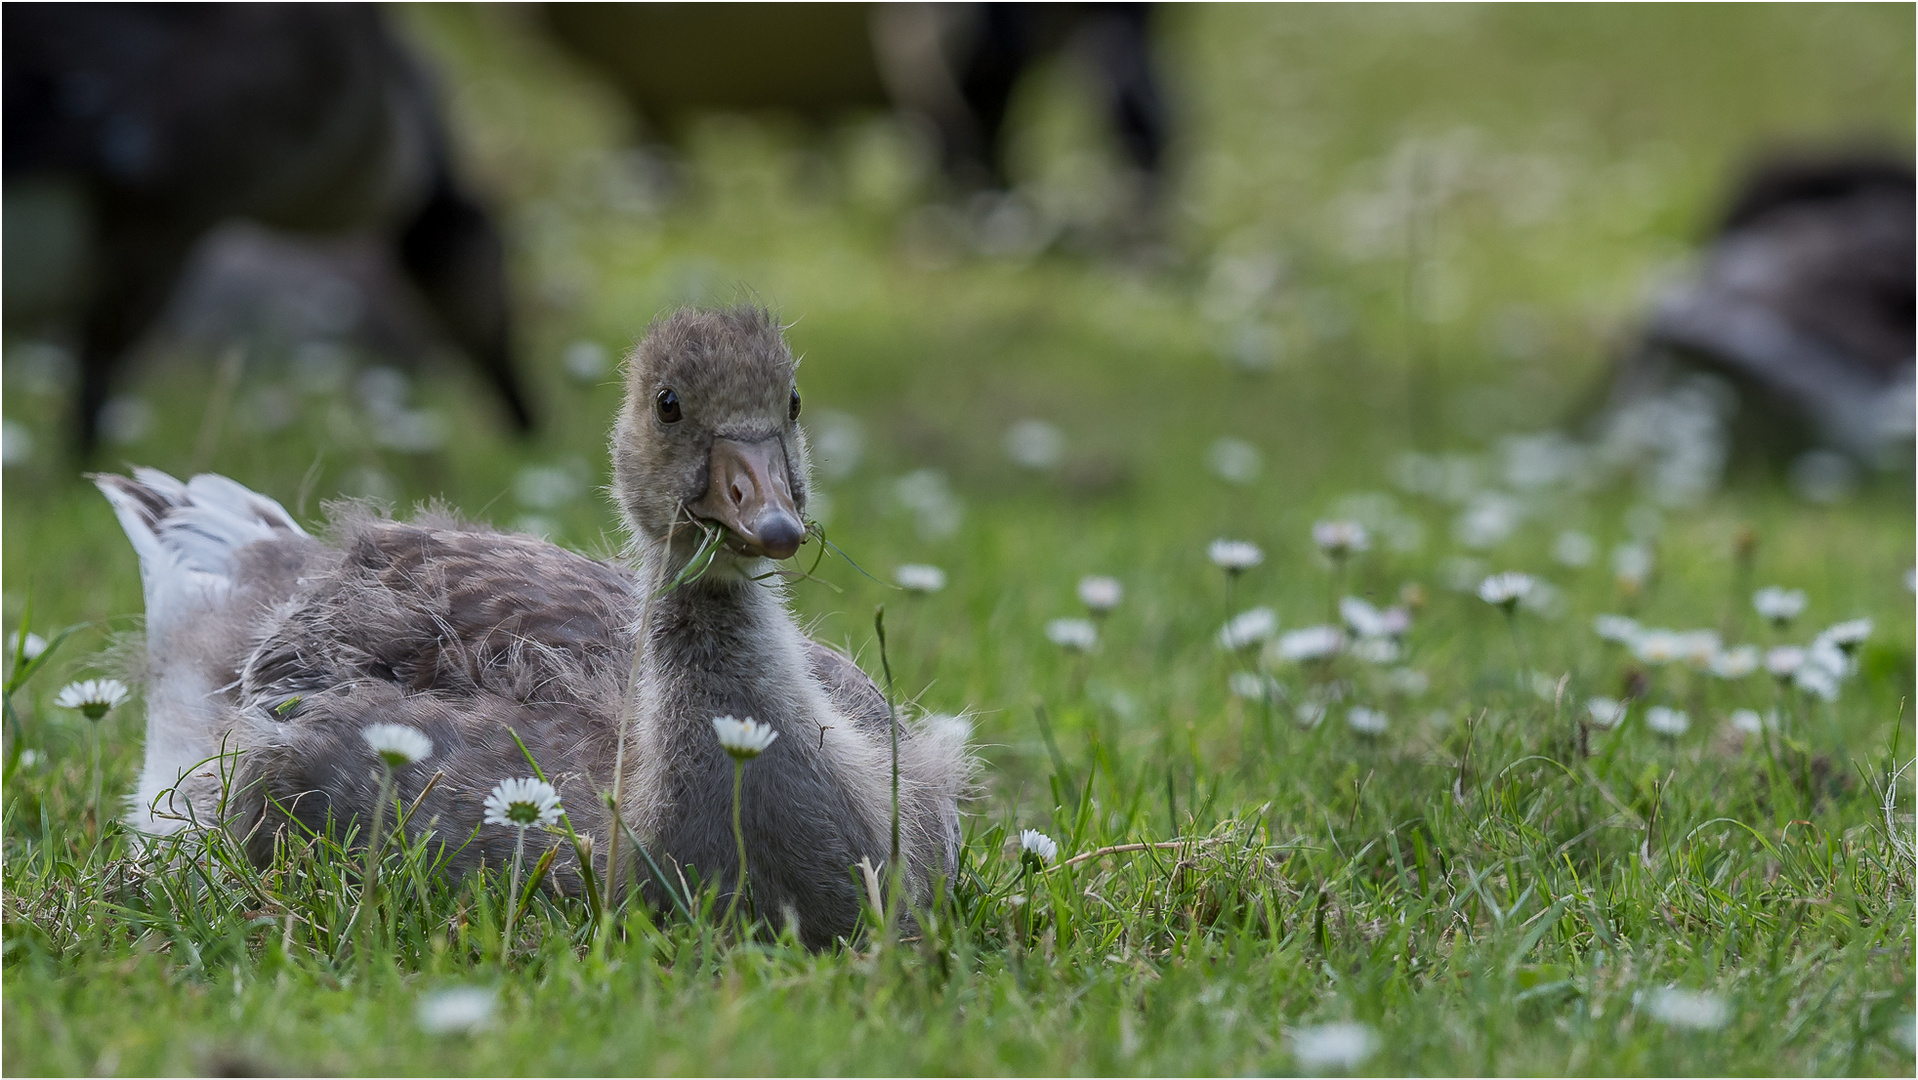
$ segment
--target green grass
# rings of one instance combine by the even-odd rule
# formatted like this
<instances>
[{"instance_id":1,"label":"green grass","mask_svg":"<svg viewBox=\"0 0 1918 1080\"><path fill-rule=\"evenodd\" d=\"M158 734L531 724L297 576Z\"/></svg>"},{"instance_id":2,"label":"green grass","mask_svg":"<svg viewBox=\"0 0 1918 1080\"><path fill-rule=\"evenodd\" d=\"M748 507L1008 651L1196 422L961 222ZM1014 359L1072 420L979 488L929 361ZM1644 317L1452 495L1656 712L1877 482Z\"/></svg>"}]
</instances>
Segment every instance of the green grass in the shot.
<instances>
[{"instance_id":1,"label":"green grass","mask_svg":"<svg viewBox=\"0 0 1918 1080\"><path fill-rule=\"evenodd\" d=\"M1910 136L1913 21L1909 7L1203 8L1169 12L1166 41L1188 125L1164 258L978 257L923 243L928 188L906 139L872 119L809 133L777 120L709 122L692 136L681 196L645 211L609 164L629 131L612 100L499 12L418 9L410 28L441 64L467 162L508 208L527 356L550 424L534 444L512 444L458 368L427 367L415 389L452 432L437 453L381 450L349 393L307 396L285 429L253 431L254 393L287 382L287 357L255 356L205 457L211 360L175 354L145 367L133 391L155 404L154 431L114 454L143 465L223 471L320 521L319 500L378 482L408 501L437 495L503 526L536 512L561 543L601 554L616 548L603 448L618 388L567 378L559 357L577 339L622 350L663 307L757 294L793 322L809 419L857 417L867 450L851 474L824 480L832 539L879 578L906 561L943 566L946 590L909 598L832 561L795 598L821 638L850 645L876 671L871 611L883 602L900 687L929 711L972 711L982 766L960 878L913 943L868 939L816 956L771 940L733 947L712 923L627 908L598 928L582 902L537 898L510 956L499 952L501 881L439 881L422 846L393 854L368 922L340 941L359 896L355 861L319 842L250 869L216 836L194 851L141 854L91 816L90 729L52 700L67 679L114 671L109 635L138 628L138 568L103 501L54 455L61 391L8 352L5 411L42 449L4 478L6 625L82 626L13 697L4 791L4 1054L7 1073L140 1073L257 1069L344 1073L805 1072L1293 1072L1293 1032L1340 1019L1374 1027L1376 1073L1911 1073L1913 991L1911 473L1888 474L1839 506L1809 507L1757 469L1699 505L1658 514L1656 577L1627 596L1606 563L1643 500L1627 480L1529 496L1527 521L1491 552L1464 553L1451 536L1457 507L1395 490L1392 465L1408 447L1471 455L1495 486L1501 436L1559 425L1587 398L1653 276L1686 251L1739 162L1757 146L1833 130ZM1293 699L1332 679L1391 718L1378 739L1348 730L1341 704L1315 729L1231 695L1216 630L1231 612L1267 604L1287 631L1324 621L1334 585L1309 531L1356 492L1385 492L1425 536L1416 551L1379 544L1349 566L1339 590L1387 604L1413 583L1424 591L1401 663L1428 676L1423 694L1391 689L1384 666L1270 667ZM1770 645L1860 615L1877 626L1836 703L1633 661L1590 630L1605 610ZM1020 171L1055 206L1097 185L1100 139L1068 71L1052 71L1018 102ZM1557 618L1521 613L1514 638L1495 609L1444 584L1457 555L1546 577L1562 594ZM1668 741L1642 725L1576 737L1581 703L1643 677L1647 701L1688 709L1692 731ZM1068 656L1044 638L1086 573L1115 574L1128 589L1091 656ZM415 1019L423 995L462 985L498 991L494 1026L473 1036L425 1034ZM1062 468L1036 475L1007 462L1001 437L1026 417L1056 423L1068 441ZM1027 878L1010 837L1042 829L1069 855L1178 837L1181 847L1103 856ZM925 535L896 482L937 469L964 508L951 535ZM107 792L127 790L141 757L138 701L101 722ZM1722 1028L1694 1032L1659 1022L1650 1002L1667 985L1711 992L1729 1009ZM1767 582L1805 588L1811 606L1790 634L1761 628L1744 598ZM529 463L577 470L582 494L550 508L520 505L514 480ZM1206 471L1206 448L1225 434L1263 451L1261 478L1233 487ZM1218 535L1258 541L1268 557L1231 590L1204 554ZM1245 376L1220 360L1249 321L1278 343L1274 370ZM1788 719L1777 743L1737 738L1725 714L1779 703ZM1567 526L1599 540L1598 562L1574 571L1549 555ZM1557 705L1520 676L1527 667L1568 685ZM1261 265L1280 268L1270 291L1232 287ZM1733 555L1745 529L1757 542L1748 572Z\"/></svg>"}]
</instances>

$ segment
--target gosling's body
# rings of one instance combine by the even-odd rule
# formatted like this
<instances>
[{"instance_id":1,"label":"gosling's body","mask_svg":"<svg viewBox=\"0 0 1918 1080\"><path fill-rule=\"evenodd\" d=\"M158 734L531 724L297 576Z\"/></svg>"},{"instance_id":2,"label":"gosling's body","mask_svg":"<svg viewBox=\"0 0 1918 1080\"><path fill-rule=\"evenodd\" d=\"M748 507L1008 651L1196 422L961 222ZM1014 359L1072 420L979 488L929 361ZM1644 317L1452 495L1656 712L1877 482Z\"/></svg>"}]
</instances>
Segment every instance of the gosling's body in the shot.
<instances>
[{"instance_id":1,"label":"gosling's body","mask_svg":"<svg viewBox=\"0 0 1918 1080\"><path fill-rule=\"evenodd\" d=\"M481 823L481 802L497 781L531 772L514 733L559 789L572 824L607 853L613 824L602 800L622 766L620 816L664 871L733 887L737 861L731 830L732 767L711 730L713 716L755 717L780 735L745 771L741 803L752 899L759 913L817 947L853 930L862 896L850 869L863 858L880 867L891 850L891 713L875 685L850 659L807 638L797 625L763 555L790 553L782 515L804 508L806 459L796 423L763 433L767 384L784 414L792 361L769 318L752 311L678 314L655 328L632 360L629 400L615 438L616 494L634 537L631 565L594 561L533 537L497 533L433 513L404 524L346 508L325 541L305 534L277 504L218 476L183 484L150 470L99 479L142 559L149 637L147 764L128 820L149 833L217 822L244 837L252 859L267 861L280 837L370 819L380 775L360 732L369 723L408 723L433 740L434 756L397 774L398 798L410 804L438 773L414 821L447 844L453 873L510 859L513 833ZM964 728L950 724L900 726L901 860L915 896L954 865L966 760ZM663 591L699 541L679 524L688 512L728 526L729 547L699 580ZM664 378L698 401L669 423L652 403ZM660 899L649 868L622 839L624 870ZM554 881L576 889L579 867L562 845Z\"/></svg>"}]
</instances>

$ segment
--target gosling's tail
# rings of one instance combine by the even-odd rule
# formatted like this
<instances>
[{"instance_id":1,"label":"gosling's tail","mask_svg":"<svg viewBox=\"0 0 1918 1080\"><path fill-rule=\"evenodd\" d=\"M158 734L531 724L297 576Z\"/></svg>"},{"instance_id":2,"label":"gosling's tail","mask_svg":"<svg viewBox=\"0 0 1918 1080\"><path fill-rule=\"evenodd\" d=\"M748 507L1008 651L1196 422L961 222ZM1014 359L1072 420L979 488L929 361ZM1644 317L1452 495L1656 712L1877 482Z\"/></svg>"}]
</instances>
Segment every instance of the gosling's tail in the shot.
<instances>
[{"instance_id":1,"label":"gosling's tail","mask_svg":"<svg viewBox=\"0 0 1918 1080\"><path fill-rule=\"evenodd\" d=\"M280 504L221 475L201 474L184 483L158 470L140 467L130 476L99 474L90 477L108 499L139 558L146 614L147 666L144 693L147 717L145 764L127 819L136 829L153 833L171 832L193 821L207 822L218 797L217 771L207 760L234 748L223 745L232 724L219 692L234 679L247 620L242 610L258 601L234 602L241 572L240 551L257 542L303 538L307 535Z\"/></svg>"},{"instance_id":2,"label":"gosling's tail","mask_svg":"<svg viewBox=\"0 0 1918 1080\"><path fill-rule=\"evenodd\" d=\"M226 598L234 585L238 551L256 541L306 533L279 503L219 474L201 474L184 483L157 469L136 468L131 477L97 473L90 477L108 499L139 558L150 641L162 637Z\"/></svg>"}]
</instances>

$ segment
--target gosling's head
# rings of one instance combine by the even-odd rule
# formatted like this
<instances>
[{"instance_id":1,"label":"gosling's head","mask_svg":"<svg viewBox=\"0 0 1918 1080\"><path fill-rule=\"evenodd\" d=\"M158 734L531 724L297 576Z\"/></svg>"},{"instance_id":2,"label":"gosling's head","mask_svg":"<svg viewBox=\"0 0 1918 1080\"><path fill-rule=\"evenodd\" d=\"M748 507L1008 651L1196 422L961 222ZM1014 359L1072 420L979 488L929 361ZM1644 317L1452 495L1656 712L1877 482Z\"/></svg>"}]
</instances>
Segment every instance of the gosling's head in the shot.
<instances>
[{"instance_id":1,"label":"gosling's head","mask_svg":"<svg viewBox=\"0 0 1918 1080\"><path fill-rule=\"evenodd\" d=\"M724 528L726 549L737 558L788 558L803 541L810 462L799 423L800 399L795 382L795 361L769 311L744 305L722 310L681 310L658 319L626 360L625 401L614 432L612 450L617 503L636 539L658 543L672 538L680 548L697 544L703 532L691 523Z\"/></svg>"}]
</instances>

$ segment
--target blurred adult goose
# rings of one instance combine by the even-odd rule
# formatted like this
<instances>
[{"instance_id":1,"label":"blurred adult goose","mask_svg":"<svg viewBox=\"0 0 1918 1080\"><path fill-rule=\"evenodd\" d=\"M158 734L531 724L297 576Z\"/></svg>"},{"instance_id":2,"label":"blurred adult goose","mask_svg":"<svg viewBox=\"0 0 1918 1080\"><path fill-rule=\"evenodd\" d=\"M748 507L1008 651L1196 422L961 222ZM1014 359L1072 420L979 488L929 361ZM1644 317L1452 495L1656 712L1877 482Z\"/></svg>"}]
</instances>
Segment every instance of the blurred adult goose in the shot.
<instances>
[{"instance_id":1,"label":"blurred adult goose","mask_svg":"<svg viewBox=\"0 0 1918 1080\"><path fill-rule=\"evenodd\" d=\"M625 565L591 560L531 536L500 533L433 511L401 523L356 506L336 510L327 539L309 536L278 503L216 474L181 482L155 470L96 477L140 557L147 617L147 757L128 822L149 833L217 823L244 838L251 859L266 862L283 835L368 820L379 791L377 758L361 734L370 723L410 725L432 740L433 755L396 773L397 797L409 805L439 772L415 819L449 844L453 873L510 858L512 831L482 824L482 802L496 782L529 772L515 733L558 787L571 821L605 856L611 825L601 794L619 787L621 816L669 878L688 868L732 891L738 862L731 831L732 765L714 735L715 716L755 717L779 736L745 771L742 802L751 898L758 912L818 947L854 929L862 896L851 868L863 858L880 867L891 853L891 710L857 664L800 631L768 561L793 556L803 540L809 469L792 356L771 316L759 308L677 312L656 323L628 360L625 402L613 434L614 495L631 539ZM964 726L950 721L900 726L901 867L916 896L957 861L957 802L967 765ZM724 538L705 573L673 586L709 534ZM657 883L625 844L621 881L635 873L658 902ZM578 887L578 868L569 848L555 862L560 887Z\"/></svg>"}]
</instances>

